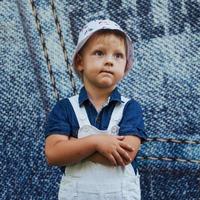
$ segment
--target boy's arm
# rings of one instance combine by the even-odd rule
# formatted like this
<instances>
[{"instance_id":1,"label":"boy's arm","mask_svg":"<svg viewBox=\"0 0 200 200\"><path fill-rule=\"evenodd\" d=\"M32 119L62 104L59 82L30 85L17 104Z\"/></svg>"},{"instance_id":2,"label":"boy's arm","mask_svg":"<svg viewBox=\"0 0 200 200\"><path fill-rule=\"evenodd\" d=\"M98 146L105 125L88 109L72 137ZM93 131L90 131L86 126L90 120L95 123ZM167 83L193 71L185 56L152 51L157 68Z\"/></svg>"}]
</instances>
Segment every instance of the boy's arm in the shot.
<instances>
[{"instance_id":1,"label":"boy's arm","mask_svg":"<svg viewBox=\"0 0 200 200\"><path fill-rule=\"evenodd\" d=\"M127 152L129 155L131 159L131 162L134 160L140 148L141 143L141 139L138 137L133 135L129 135L124 137L126 138L123 140L123 141L134 148L134 151L127 151Z\"/></svg>"},{"instance_id":2,"label":"boy's arm","mask_svg":"<svg viewBox=\"0 0 200 200\"><path fill-rule=\"evenodd\" d=\"M54 134L47 137L45 143L45 152L47 160L50 165L56 165L60 166L77 163L86 158L90 156L96 152L98 152L108 159L113 165L117 165L119 163L123 164L122 159L130 160L130 158L126 151L132 151L132 147L122 141L124 138L124 136L112 136L104 134L93 135L82 138L76 139L71 139L67 136L56 134Z\"/></svg>"},{"instance_id":3,"label":"boy's arm","mask_svg":"<svg viewBox=\"0 0 200 200\"><path fill-rule=\"evenodd\" d=\"M93 161L91 162L98 163L104 165L111 166L115 166L115 164L114 164L108 159L104 156L98 152L94 152L93 154L86 158L86 160ZM125 165L125 164L122 158L121 160L121 164L119 165ZM77 138L71 137L70 136L70 140L77 140Z\"/></svg>"},{"instance_id":4,"label":"boy's arm","mask_svg":"<svg viewBox=\"0 0 200 200\"><path fill-rule=\"evenodd\" d=\"M52 165L63 166L67 164L71 164L79 162L86 157L91 155L91 154L95 152L95 144L92 137L86 137L80 140L73 141L69 140L69 137L67 136L57 134L53 134L46 138L45 145L45 152L48 163L48 164Z\"/></svg>"}]
</instances>

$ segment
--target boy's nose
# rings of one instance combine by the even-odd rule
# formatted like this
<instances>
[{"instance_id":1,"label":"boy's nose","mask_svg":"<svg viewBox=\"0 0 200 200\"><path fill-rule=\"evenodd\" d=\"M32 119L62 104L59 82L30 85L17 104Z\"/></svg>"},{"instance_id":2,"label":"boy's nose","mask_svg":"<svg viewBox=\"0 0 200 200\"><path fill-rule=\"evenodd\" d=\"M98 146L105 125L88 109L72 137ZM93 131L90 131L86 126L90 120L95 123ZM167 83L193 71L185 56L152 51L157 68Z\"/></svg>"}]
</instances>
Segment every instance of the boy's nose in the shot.
<instances>
[{"instance_id":1,"label":"boy's nose","mask_svg":"<svg viewBox=\"0 0 200 200\"><path fill-rule=\"evenodd\" d=\"M106 59L105 64L109 66L113 66L113 57L111 56L106 56Z\"/></svg>"}]
</instances>

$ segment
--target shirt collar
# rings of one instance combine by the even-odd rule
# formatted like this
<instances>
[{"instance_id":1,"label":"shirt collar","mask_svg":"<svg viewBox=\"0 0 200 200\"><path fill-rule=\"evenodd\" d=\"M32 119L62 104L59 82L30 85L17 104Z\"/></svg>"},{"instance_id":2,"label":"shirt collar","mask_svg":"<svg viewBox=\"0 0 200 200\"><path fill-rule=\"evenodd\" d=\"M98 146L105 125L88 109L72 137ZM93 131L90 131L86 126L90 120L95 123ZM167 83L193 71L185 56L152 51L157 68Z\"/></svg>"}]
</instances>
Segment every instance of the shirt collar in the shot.
<instances>
[{"instance_id":1,"label":"shirt collar","mask_svg":"<svg viewBox=\"0 0 200 200\"><path fill-rule=\"evenodd\" d=\"M112 102L113 101L121 103L122 102L121 98L121 94L119 92L117 86L112 92L110 96L110 98L109 102ZM86 90L85 87L82 87L79 94L79 105L81 106L85 102L89 100L89 98Z\"/></svg>"}]
</instances>

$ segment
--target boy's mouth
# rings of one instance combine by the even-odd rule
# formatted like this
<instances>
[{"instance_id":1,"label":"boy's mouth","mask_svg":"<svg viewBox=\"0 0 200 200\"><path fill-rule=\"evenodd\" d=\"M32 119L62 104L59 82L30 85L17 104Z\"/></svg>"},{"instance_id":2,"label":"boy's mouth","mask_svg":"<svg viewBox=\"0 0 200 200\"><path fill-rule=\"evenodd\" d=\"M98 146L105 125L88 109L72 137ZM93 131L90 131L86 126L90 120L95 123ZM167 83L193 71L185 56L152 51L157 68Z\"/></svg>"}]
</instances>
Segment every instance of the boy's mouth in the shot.
<instances>
[{"instance_id":1,"label":"boy's mouth","mask_svg":"<svg viewBox=\"0 0 200 200\"><path fill-rule=\"evenodd\" d=\"M106 70L102 70L102 71L99 72L101 73L105 73L112 74L113 76L113 72L111 71Z\"/></svg>"}]
</instances>

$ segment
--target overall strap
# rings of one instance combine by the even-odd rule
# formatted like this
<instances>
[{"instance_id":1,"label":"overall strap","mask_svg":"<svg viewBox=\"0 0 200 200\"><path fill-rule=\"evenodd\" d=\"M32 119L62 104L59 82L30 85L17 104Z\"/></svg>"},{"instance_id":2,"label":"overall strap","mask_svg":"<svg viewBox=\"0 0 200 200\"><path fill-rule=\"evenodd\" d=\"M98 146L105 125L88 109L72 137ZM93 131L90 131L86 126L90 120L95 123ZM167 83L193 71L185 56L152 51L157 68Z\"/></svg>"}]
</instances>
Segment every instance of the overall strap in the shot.
<instances>
[{"instance_id":1,"label":"overall strap","mask_svg":"<svg viewBox=\"0 0 200 200\"><path fill-rule=\"evenodd\" d=\"M123 111L126 104L130 99L126 98L122 96L121 97L122 102L120 103L118 103L116 104L111 116L111 118L108 126L108 130L110 130L114 127L117 127L122 118L123 114Z\"/></svg>"},{"instance_id":2,"label":"overall strap","mask_svg":"<svg viewBox=\"0 0 200 200\"><path fill-rule=\"evenodd\" d=\"M79 125L79 127L81 127L85 125L90 125L90 124L87 114L85 107L83 106L80 107L79 104L78 99L79 95L76 95L71 97L70 96L69 100L72 106L78 121Z\"/></svg>"}]
</instances>

